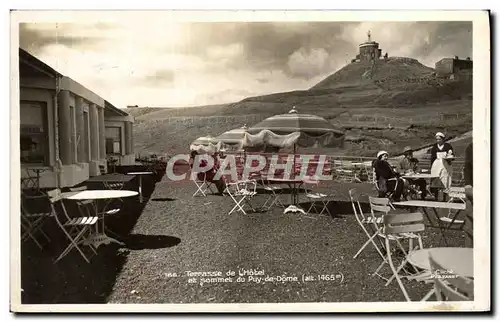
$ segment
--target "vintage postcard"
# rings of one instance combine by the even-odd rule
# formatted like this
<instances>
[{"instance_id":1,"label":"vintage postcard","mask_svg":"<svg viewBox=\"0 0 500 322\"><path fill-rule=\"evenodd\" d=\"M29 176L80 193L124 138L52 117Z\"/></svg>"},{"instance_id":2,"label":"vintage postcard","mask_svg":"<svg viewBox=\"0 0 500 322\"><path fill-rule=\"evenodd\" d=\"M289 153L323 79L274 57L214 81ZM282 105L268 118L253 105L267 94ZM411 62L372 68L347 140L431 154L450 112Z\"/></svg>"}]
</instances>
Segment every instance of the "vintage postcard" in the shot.
<instances>
[{"instance_id":1,"label":"vintage postcard","mask_svg":"<svg viewBox=\"0 0 500 322\"><path fill-rule=\"evenodd\" d=\"M371 312L490 311L490 32L488 11L17 11L11 11L11 282L11 312Z\"/></svg>"}]
</instances>

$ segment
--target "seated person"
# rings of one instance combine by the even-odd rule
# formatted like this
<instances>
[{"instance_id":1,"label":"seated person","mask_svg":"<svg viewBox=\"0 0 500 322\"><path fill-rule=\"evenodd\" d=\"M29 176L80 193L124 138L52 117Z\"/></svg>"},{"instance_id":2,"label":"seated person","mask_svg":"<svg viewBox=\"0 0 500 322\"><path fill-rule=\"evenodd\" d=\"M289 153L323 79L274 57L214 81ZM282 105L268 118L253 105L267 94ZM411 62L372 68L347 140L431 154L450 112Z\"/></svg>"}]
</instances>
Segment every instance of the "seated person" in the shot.
<instances>
[{"instance_id":1,"label":"seated person","mask_svg":"<svg viewBox=\"0 0 500 322\"><path fill-rule=\"evenodd\" d=\"M377 155L377 159L373 162L373 166L374 166L377 185L378 185L379 197L386 197L387 193L392 191L393 193L392 198L393 196L394 201L400 201L403 189L404 182L403 181L388 162L388 153L385 151L380 151Z\"/></svg>"},{"instance_id":2,"label":"seated person","mask_svg":"<svg viewBox=\"0 0 500 322\"><path fill-rule=\"evenodd\" d=\"M405 147L403 152L404 158L399 162L398 167L398 172L402 175L414 174L419 172L418 166L419 160L413 157L413 151L410 146ZM421 193L421 198L424 200L427 194L427 184L425 179L406 179L409 181L418 186Z\"/></svg>"},{"instance_id":3,"label":"seated person","mask_svg":"<svg viewBox=\"0 0 500 322\"><path fill-rule=\"evenodd\" d=\"M215 179L216 174L220 166L220 160L217 155L211 156L214 160L214 166L210 169L205 172L197 174L198 180L202 181L204 180L208 182L214 183L218 191L218 195L222 195L226 187L226 185L222 177L218 179ZM192 167L196 157L199 153L195 151L191 151L191 160L190 162ZM205 159L201 159L199 166L202 167L206 167L208 163Z\"/></svg>"}]
</instances>

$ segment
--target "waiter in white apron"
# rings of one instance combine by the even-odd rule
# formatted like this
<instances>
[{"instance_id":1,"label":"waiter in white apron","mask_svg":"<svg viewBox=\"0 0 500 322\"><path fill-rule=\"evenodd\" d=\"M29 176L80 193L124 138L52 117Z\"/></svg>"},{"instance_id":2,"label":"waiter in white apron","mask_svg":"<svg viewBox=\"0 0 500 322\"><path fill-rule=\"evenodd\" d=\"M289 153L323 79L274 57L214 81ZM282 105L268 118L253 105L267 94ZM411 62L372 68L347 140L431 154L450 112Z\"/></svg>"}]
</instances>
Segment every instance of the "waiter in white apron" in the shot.
<instances>
[{"instance_id":1,"label":"waiter in white apron","mask_svg":"<svg viewBox=\"0 0 500 322\"><path fill-rule=\"evenodd\" d=\"M435 134L436 142L431 149L431 175L435 176L436 178L432 180L430 187L433 194L437 202L439 199L439 191L443 192L442 202L447 200L446 194L447 194L452 182L452 167L451 163L454 158L454 152L452 147L449 143L445 142L445 136L441 131Z\"/></svg>"}]
</instances>

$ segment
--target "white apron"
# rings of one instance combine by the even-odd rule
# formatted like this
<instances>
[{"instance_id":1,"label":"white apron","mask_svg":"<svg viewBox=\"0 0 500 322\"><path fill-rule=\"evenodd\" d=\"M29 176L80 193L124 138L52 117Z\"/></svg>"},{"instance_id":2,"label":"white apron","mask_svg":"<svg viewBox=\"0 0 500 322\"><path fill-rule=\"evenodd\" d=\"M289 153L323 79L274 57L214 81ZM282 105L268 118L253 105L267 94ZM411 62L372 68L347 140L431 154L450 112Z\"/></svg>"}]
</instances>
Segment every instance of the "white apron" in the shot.
<instances>
[{"instance_id":1,"label":"white apron","mask_svg":"<svg viewBox=\"0 0 500 322\"><path fill-rule=\"evenodd\" d=\"M443 188L446 193L451 186L452 180L452 166L448 161L441 158L437 158L433 163L431 169L431 175L436 177L431 182L431 188Z\"/></svg>"}]
</instances>

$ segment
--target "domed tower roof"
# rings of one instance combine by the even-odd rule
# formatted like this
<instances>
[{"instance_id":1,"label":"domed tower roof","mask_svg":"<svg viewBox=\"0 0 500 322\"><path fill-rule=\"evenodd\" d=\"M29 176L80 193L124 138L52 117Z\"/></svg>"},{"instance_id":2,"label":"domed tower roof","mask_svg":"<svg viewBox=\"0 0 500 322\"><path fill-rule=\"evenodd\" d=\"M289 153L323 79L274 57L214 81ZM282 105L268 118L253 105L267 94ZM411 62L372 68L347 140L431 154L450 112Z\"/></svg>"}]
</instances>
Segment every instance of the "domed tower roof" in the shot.
<instances>
[{"instance_id":1,"label":"domed tower roof","mask_svg":"<svg viewBox=\"0 0 500 322\"><path fill-rule=\"evenodd\" d=\"M371 40L371 33L372 32L368 31L367 36L368 36L368 40L365 42L359 45L359 47L364 47L371 46L378 47L379 43L376 42Z\"/></svg>"}]
</instances>

